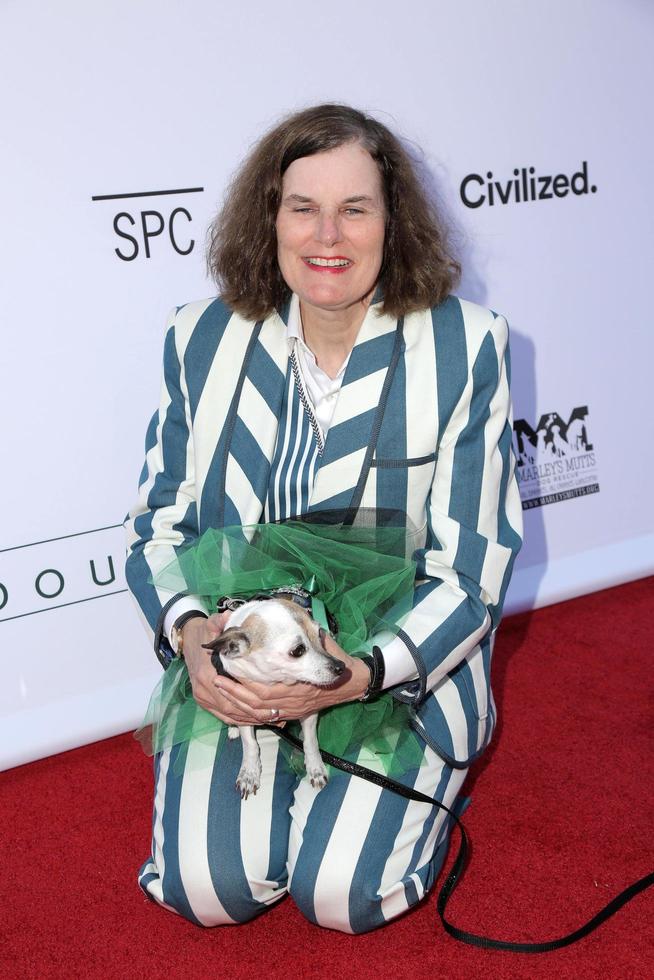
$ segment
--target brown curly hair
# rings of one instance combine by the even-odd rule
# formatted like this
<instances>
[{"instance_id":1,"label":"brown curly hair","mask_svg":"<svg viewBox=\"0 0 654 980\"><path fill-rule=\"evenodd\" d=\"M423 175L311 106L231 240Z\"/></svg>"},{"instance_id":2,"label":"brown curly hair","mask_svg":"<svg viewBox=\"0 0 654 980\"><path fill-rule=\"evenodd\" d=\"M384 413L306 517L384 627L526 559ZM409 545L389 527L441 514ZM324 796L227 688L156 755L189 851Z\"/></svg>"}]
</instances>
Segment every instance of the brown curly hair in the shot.
<instances>
[{"instance_id":1,"label":"brown curly hair","mask_svg":"<svg viewBox=\"0 0 654 980\"><path fill-rule=\"evenodd\" d=\"M211 226L207 265L227 305L247 319L261 320L284 305L291 293L281 274L277 260L276 221L281 202L283 174L296 159L334 149L351 141L359 141L377 163L381 174L387 212L383 259L378 283L384 299L380 311L396 317L439 304L452 290L460 277L460 265L449 251L445 228L418 177L410 157L400 142L383 124L360 111L343 104L319 104L286 117L257 143L230 184L222 209Z\"/></svg>"}]
</instances>

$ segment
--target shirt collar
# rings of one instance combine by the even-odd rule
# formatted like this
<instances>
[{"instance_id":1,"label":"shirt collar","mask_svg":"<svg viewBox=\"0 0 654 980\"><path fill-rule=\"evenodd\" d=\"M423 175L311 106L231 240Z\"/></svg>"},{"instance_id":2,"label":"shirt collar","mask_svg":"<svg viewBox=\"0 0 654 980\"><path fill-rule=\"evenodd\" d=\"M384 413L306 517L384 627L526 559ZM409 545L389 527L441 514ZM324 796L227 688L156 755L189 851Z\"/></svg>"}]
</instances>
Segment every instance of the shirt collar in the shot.
<instances>
[{"instance_id":1,"label":"shirt collar","mask_svg":"<svg viewBox=\"0 0 654 980\"><path fill-rule=\"evenodd\" d=\"M295 340L300 340L304 344L302 329L299 297L294 292L291 297L288 309L286 321L287 338L289 342Z\"/></svg>"}]
</instances>

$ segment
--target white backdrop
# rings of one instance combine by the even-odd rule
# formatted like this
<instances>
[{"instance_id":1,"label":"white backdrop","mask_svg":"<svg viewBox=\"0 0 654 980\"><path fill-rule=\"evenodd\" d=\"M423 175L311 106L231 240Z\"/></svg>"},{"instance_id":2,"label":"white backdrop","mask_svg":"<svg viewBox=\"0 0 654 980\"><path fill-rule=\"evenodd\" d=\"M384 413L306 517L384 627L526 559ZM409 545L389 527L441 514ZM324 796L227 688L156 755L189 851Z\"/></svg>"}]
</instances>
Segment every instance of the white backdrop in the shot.
<instances>
[{"instance_id":1,"label":"white backdrop","mask_svg":"<svg viewBox=\"0 0 654 980\"><path fill-rule=\"evenodd\" d=\"M0 607L4 681L0 695L0 767L7 767L136 726L160 670L124 587L122 520L135 495L147 422L157 403L164 320L171 306L212 294L203 265L205 231L231 174L252 142L283 113L318 101L341 100L366 109L422 148L432 182L457 227L465 268L460 294L506 314L512 326L513 391L526 535L507 603L507 612L536 606L654 572L651 368L653 345L647 292L653 261L651 206L654 8L645 0L445 2L362 0L341 7L244 0L239 5L208 0L105 0L99 3L6 1L0 5L3 122L2 187L3 352Z\"/></svg>"}]
</instances>

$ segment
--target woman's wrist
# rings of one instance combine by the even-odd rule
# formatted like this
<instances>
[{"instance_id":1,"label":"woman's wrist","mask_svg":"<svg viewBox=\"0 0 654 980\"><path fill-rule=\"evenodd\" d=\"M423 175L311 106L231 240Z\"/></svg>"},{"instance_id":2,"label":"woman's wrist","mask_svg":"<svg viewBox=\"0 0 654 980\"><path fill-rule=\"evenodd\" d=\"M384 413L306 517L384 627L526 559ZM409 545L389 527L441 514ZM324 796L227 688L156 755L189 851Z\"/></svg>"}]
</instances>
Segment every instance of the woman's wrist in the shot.
<instances>
[{"instance_id":1,"label":"woman's wrist","mask_svg":"<svg viewBox=\"0 0 654 980\"><path fill-rule=\"evenodd\" d=\"M192 609L186 611L177 618L170 631L170 643L175 656L184 659L184 630L187 624L194 620L199 620L205 622L208 618L206 613L197 609Z\"/></svg>"},{"instance_id":2,"label":"woman's wrist","mask_svg":"<svg viewBox=\"0 0 654 980\"><path fill-rule=\"evenodd\" d=\"M202 648L202 643L205 641L207 629L207 618L194 617L185 622L180 631L182 643L182 647L184 659L190 672L192 671L191 665L195 666L197 660L201 665L207 658L206 653Z\"/></svg>"},{"instance_id":3,"label":"woman's wrist","mask_svg":"<svg viewBox=\"0 0 654 980\"><path fill-rule=\"evenodd\" d=\"M358 700L365 694L370 682L370 672L364 661L359 658L353 657L344 652L329 633L325 636L325 648L326 652L345 662L350 675L345 681L332 688L324 689L337 696L333 703L341 703Z\"/></svg>"},{"instance_id":4,"label":"woman's wrist","mask_svg":"<svg viewBox=\"0 0 654 980\"><path fill-rule=\"evenodd\" d=\"M366 662L359 658L352 658L351 669L353 689L349 700L361 700L370 686L371 674Z\"/></svg>"},{"instance_id":5,"label":"woman's wrist","mask_svg":"<svg viewBox=\"0 0 654 980\"><path fill-rule=\"evenodd\" d=\"M373 700L378 697L384 687L385 671L385 662L380 646L373 646L371 655L366 655L362 658L368 669L369 673L369 682L366 690L360 699L361 701L365 702Z\"/></svg>"}]
</instances>

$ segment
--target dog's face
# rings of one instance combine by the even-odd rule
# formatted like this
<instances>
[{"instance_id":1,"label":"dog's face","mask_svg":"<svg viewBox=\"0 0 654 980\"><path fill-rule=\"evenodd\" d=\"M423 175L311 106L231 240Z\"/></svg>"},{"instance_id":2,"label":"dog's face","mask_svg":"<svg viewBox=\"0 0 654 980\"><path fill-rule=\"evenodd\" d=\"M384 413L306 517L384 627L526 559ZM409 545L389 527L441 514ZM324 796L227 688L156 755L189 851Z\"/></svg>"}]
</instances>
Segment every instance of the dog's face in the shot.
<instances>
[{"instance_id":1,"label":"dog's face","mask_svg":"<svg viewBox=\"0 0 654 980\"><path fill-rule=\"evenodd\" d=\"M344 664L324 651L322 646L319 627L303 609L294 603L283 599L271 599L246 603L230 615L229 625L219 637L210 644L214 666L218 657L229 674L235 677L267 683L281 682L287 684L305 682L321 686L330 685L343 672Z\"/></svg>"}]
</instances>

